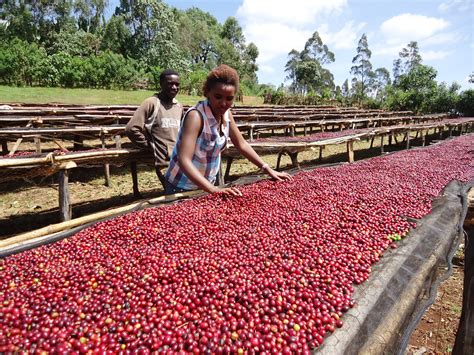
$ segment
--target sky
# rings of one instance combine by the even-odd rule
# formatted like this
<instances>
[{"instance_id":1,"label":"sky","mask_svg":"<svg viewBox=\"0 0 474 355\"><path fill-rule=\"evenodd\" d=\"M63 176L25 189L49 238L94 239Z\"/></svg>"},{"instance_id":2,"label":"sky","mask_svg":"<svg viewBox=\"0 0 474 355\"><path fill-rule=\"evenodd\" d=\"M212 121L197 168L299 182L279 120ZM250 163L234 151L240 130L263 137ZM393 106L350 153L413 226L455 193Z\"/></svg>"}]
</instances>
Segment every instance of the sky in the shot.
<instances>
[{"instance_id":1,"label":"sky","mask_svg":"<svg viewBox=\"0 0 474 355\"><path fill-rule=\"evenodd\" d=\"M367 37L369 48L372 52L371 62L374 70L383 66L392 72L394 58L398 59L398 53L411 41L417 41L424 64L434 67L438 72L437 81L450 84L455 81L464 89L474 88L473 84L468 84L468 75L474 71L474 0L468 0L282 0L205 0L201 1L181 0L164 0L169 5L183 10L192 7L197 7L211 14L222 24L230 16L236 17L243 30L247 44L251 42L255 43L260 51L257 59L259 83L278 86L282 83L288 85L284 68L291 50L301 51L308 38L317 30L323 41L335 55L335 62L326 66L334 75L336 85L342 85L345 79L351 80L350 70L359 39L365 33Z\"/></svg>"}]
</instances>

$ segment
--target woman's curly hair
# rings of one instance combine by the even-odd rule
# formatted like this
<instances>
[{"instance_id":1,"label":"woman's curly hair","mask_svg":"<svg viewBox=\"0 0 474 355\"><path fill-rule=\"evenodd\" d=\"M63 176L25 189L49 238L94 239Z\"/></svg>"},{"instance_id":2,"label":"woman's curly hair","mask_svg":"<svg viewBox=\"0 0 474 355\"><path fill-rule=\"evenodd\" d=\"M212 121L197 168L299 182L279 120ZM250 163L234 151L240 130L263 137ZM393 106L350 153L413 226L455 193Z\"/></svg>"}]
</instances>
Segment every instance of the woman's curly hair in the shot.
<instances>
[{"instance_id":1,"label":"woman's curly hair","mask_svg":"<svg viewBox=\"0 0 474 355\"><path fill-rule=\"evenodd\" d=\"M239 76L236 70L229 66L224 64L221 64L215 68L209 73L205 82L204 81L203 90L205 97L216 83L220 83L228 85L234 86L237 93L239 89Z\"/></svg>"}]
</instances>

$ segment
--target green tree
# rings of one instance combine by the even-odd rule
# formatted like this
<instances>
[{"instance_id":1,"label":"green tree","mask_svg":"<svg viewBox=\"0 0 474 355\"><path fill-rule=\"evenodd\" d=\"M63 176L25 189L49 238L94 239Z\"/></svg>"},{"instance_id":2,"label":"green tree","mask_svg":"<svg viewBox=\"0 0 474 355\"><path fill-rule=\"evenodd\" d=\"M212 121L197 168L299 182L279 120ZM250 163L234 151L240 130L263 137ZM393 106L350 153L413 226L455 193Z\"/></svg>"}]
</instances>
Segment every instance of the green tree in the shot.
<instances>
[{"instance_id":1,"label":"green tree","mask_svg":"<svg viewBox=\"0 0 474 355\"><path fill-rule=\"evenodd\" d=\"M385 90L387 86L391 85L390 73L387 69L382 67L383 68L377 68L374 73L373 84L372 88L374 91L375 98L379 101L384 101L386 97L386 90Z\"/></svg>"},{"instance_id":2,"label":"green tree","mask_svg":"<svg viewBox=\"0 0 474 355\"><path fill-rule=\"evenodd\" d=\"M457 108L458 112L459 112L465 116L469 117L473 117L474 115L474 91L473 89L469 89L464 91L460 94L457 104Z\"/></svg>"},{"instance_id":3,"label":"green tree","mask_svg":"<svg viewBox=\"0 0 474 355\"><path fill-rule=\"evenodd\" d=\"M131 41L132 35L130 30L126 24L124 15L113 15L107 23L105 27L104 33L102 37L101 46L101 50L109 50L116 53L120 54L124 56L132 56L131 49L129 45Z\"/></svg>"},{"instance_id":4,"label":"green tree","mask_svg":"<svg viewBox=\"0 0 474 355\"><path fill-rule=\"evenodd\" d=\"M97 33L99 29L103 27L105 23L105 10L108 5L108 0L74 0L74 12L77 17L78 28L86 32Z\"/></svg>"},{"instance_id":5,"label":"green tree","mask_svg":"<svg viewBox=\"0 0 474 355\"><path fill-rule=\"evenodd\" d=\"M313 92L321 96L327 96L327 92L335 88L333 74L327 69L322 66L335 61L334 55L322 41L317 31L307 41L303 50L299 52L293 49L288 55L289 59L285 66L285 71L287 75L286 79L291 80L290 89L293 93L302 94L302 95Z\"/></svg>"},{"instance_id":6,"label":"green tree","mask_svg":"<svg viewBox=\"0 0 474 355\"><path fill-rule=\"evenodd\" d=\"M372 70L372 65L370 61L371 56L371 52L368 46L367 36L363 34L358 43L357 51L357 55L352 60L353 65L351 69L350 73L354 75L355 77L353 81L353 88L355 88L355 97L360 101L366 97L368 93L371 89L373 80L375 75Z\"/></svg>"}]
</instances>

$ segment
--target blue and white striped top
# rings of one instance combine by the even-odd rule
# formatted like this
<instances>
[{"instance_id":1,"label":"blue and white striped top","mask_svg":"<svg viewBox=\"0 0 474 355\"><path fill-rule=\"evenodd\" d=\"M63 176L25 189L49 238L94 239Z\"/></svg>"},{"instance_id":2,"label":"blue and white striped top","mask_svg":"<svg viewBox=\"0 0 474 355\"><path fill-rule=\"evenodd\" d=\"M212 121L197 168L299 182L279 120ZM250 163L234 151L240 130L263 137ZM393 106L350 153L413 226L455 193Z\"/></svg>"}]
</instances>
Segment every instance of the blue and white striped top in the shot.
<instances>
[{"instance_id":1,"label":"blue and white striped top","mask_svg":"<svg viewBox=\"0 0 474 355\"><path fill-rule=\"evenodd\" d=\"M224 118L225 123L222 124L222 130L223 136L220 135L218 123L213 114L207 100L199 102L196 106L191 107L186 113L182 121L177 141L170 158L169 166L165 174L166 180L175 187L185 190L194 190L198 188L185 174L180 165L178 158L178 154L180 143L182 138L183 126L188 113L193 110L197 110L203 120L203 125L201 133L197 139L193 156L192 163L211 184L215 183L217 174L221 163L221 153L226 147L229 136L229 129L230 125L229 110L225 111Z\"/></svg>"}]
</instances>

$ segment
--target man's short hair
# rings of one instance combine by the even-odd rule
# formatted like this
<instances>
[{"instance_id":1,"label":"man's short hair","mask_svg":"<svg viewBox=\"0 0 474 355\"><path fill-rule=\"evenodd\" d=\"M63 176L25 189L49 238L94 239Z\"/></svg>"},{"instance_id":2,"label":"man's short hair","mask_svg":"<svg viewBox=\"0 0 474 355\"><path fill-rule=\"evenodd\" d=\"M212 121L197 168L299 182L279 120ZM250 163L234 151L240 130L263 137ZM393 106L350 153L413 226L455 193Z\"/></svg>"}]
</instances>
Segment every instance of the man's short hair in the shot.
<instances>
[{"instance_id":1,"label":"man's short hair","mask_svg":"<svg viewBox=\"0 0 474 355\"><path fill-rule=\"evenodd\" d=\"M161 73L159 78L161 83L165 78L166 76L175 75L179 77L179 75L175 70L171 69L166 69Z\"/></svg>"}]
</instances>

